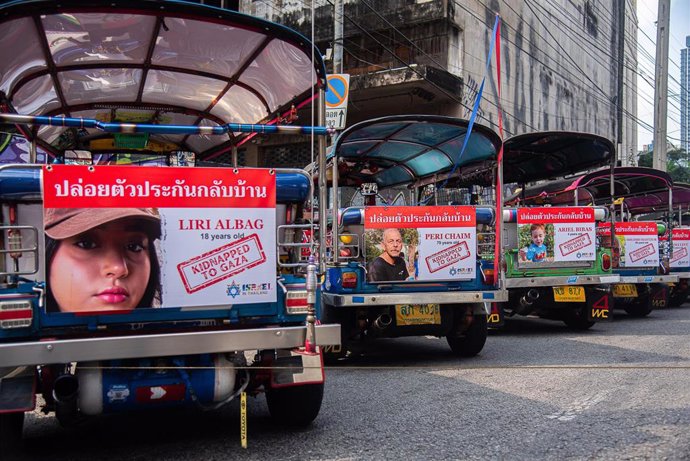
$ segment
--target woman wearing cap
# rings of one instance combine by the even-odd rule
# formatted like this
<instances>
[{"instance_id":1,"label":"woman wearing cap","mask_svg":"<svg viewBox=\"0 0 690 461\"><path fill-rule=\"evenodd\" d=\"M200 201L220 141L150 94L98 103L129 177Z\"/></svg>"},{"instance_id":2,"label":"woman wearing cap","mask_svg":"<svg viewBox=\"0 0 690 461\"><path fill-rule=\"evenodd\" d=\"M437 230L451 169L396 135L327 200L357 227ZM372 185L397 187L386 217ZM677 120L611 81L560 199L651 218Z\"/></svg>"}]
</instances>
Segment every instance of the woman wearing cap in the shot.
<instances>
[{"instance_id":1,"label":"woman wearing cap","mask_svg":"<svg viewBox=\"0 0 690 461\"><path fill-rule=\"evenodd\" d=\"M48 287L47 298L47 311L80 312L109 311L126 311L141 307L152 307L159 292L159 265L153 241L160 237L160 219L153 209L139 208L45 208L46 259Z\"/></svg>"}]
</instances>

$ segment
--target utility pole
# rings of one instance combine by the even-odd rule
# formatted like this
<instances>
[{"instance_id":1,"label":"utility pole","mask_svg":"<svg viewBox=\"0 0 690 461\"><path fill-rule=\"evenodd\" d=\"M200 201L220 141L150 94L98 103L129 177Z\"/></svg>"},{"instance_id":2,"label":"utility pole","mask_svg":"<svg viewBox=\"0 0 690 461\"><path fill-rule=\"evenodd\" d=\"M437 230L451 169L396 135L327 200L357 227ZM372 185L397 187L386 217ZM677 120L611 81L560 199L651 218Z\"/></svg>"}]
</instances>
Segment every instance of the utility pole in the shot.
<instances>
[{"instance_id":1,"label":"utility pole","mask_svg":"<svg viewBox=\"0 0 690 461\"><path fill-rule=\"evenodd\" d=\"M663 171L667 171L667 107L668 85L668 60L669 40L670 0L659 0L658 5L657 32L656 64L655 69L654 125L653 167Z\"/></svg>"},{"instance_id":2,"label":"utility pole","mask_svg":"<svg viewBox=\"0 0 690 461\"><path fill-rule=\"evenodd\" d=\"M622 166L627 166L627 159L625 145L623 137L623 107L625 103L624 96L624 55L625 33L625 0L617 0L618 10L618 51L617 55L618 59L617 74L618 72L617 113L617 150L618 152L616 157Z\"/></svg>"},{"instance_id":3,"label":"utility pole","mask_svg":"<svg viewBox=\"0 0 690 461\"><path fill-rule=\"evenodd\" d=\"M338 74L343 73L343 47L344 11L344 0L334 0L334 32L333 55L333 73Z\"/></svg>"}]
</instances>

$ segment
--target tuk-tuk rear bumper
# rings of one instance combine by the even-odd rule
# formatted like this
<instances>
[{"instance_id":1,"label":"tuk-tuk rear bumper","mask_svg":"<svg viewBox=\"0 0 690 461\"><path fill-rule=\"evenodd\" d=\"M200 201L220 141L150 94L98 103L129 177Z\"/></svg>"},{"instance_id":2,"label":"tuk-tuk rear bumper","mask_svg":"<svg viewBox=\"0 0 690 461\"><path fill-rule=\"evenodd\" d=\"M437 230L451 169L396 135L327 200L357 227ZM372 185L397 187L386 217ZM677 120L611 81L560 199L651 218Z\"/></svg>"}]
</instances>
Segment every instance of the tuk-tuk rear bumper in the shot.
<instances>
[{"instance_id":1,"label":"tuk-tuk rear bumper","mask_svg":"<svg viewBox=\"0 0 690 461\"><path fill-rule=\"evenodd\" d=\"M516 277L506 278L506 289L516 288L545 287L577 285L583 285L604 284L619 283L620 279L619 274L611 274L607 275L590 275L568 276L527 277Z\"/></svg>"},{"instance_id":2,"label":"tuk-tuk rear bumper","mask_svg":"<svg viewBox=\"0 0 690 461\"><path fill-rule=\"evenodd\" d=\"M644 276L640 275L641 276L620 276L620 283L631 283L635 284L640 283L673 283L678 282L679 278L678 275L654 275L652 276L648 275Z\"/></svg>"},{"instance_id":3,"label":"tuk-tuk rear bumper","mask_svg":"<svg viewBox=\"0 0 690 461\"><path fill-rule=\"evenodd\" d=\"M56 339L0 344L0 368L8 367L67 363L71 362L200 354L252 350L289 349L304 346L306 337L306 326L301 326L233 330L174 333L109 337L69 339ZM316 346L340 345L340 325L316 325Z\"/></svg>"},{"instance_id":4,"label":"tuk-tuk rear bumper","mask_svg":"<svg viewBox=\"0 0 690 461\"><path fill-rule=\"evenodd\" d=\"M387 293L349 294L342 294L322 293L324 304L340 307L354 307L377 306L405 304L459 304L489 302L508 302L508 293L504 290L494 290L490 291L464 291Z\"/></svg>"}]
</instances>

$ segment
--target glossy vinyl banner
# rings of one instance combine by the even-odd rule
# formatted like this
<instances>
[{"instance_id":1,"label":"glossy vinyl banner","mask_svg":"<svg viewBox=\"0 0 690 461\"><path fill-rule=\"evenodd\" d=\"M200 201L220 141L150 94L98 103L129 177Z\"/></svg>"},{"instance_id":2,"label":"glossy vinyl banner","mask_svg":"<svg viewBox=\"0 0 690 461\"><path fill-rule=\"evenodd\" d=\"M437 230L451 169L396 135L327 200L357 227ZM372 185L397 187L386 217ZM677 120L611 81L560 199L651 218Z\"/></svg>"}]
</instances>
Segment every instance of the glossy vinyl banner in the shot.
<instances>
[{"instance_id":1,"label":"glossy vinyl banner","mask_svg":"<svg viewBox=\"0 0 690 461\"><path fill-rule=\"evenodd\" d=\"M622 267L655 267L659 265L659 241L657 224L654 222L640 222L619 222L615 223L615 231L620 249L620 261ZM603 236L610 235L610 224L606 223L601 223L599 227L599 231Z\"/></svg>"},{"instance_id":2,"label":"glossy vinyl banner","mask_svg":"<svg viewBox=\"0 0 690 461\"><path fill-rule=\"evenodd\" d=\"M367 207L365 211L365 250L367 266L367 281L371 283L398 281L420 281L433 280L440 281L468 280L476 278L476 213L474 207L464 206L428 206L414 207L398 206L382 207Z\"/></svg>"},{"instance_id":3,"label":"glossy vinyl banner","mask_svg":"<svg viewBox=\"0 0 690 461\"><path fill-rule=\"evenodd\" d=\"M690 228L674 228L672 232L673 251L670 263L671 268L682 268L686 269L690 267Z\"/></svg>"},{"instance_id":4,"label":"glossy vinyl banner","mask_svg":"<svg viewBox=\"0 0 690 461\"><path fill-rule=\"evenodd\" d=\"M44 167L43 176L47 277L50 294L48 310L57 311L121 311L140 307L225 306L276 301L275 215L276 199L275 173L264 169L230 169L208 168L53 165Z\"/></svg>"},{"instance_id":5,"label":"glossy vinyl banner","mask_svg":"<svg viewBox=\"0 0 690 461\"><path fill-rule=\"evenodd\" d=\"M596 234L594 209L589 207L537 207L533 208L521 208L517 210L518 239L519 243L518 250L519 263L537 263L551 261L557 262L566 261L594 261L596 257Z\"/></svg>"}]
</instances>

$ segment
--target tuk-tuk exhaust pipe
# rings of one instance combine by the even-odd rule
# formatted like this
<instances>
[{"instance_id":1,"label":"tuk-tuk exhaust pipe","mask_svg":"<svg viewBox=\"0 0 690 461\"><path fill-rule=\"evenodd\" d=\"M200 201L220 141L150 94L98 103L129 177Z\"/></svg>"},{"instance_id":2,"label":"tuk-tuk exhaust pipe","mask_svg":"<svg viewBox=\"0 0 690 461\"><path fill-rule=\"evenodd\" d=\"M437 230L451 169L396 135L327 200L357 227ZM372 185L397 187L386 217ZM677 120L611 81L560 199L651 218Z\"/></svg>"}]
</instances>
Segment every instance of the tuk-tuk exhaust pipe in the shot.
<instances>
[{"instance_id":1,"label":"tuk-tuk exhaust pipe","mask_svg":"<svg viewBox=\"0 0 690 461\"><path fill-rule=\"evenodd\" d=\"M75 375L66 373L58 376L54 382L52 395L56 406L55 410L57 419L64 426L68 426L72 424L76 421L78 413L78 405L77 405L79 389L79 381Z\"/></svg>"},{"instance_id":2,"label":"tuk-tuk exhaust pipe","mask_svg":"<svg viewBox=\"0 0 690 461\"><path fill-rule=\"evenodd\" d=\"M539 293L537 289L532 288L527 291L527 292L520 300L520 306L524 308L532 306L532 305L539 297Z\"/></svg>"},{"instance_id":3,"label":"tuk-tuk exhaust pipe","mask_svg":"<svg viewBox=\"0 0 690 461\"><path fill-rule=\"evenodd\" d=\"M392 321L392 317L388 314L387 313L383 313L378 316L374 321L374 325L377 329L382 330L386 328L391 325Z\"/></svg>"}]
</instances>

